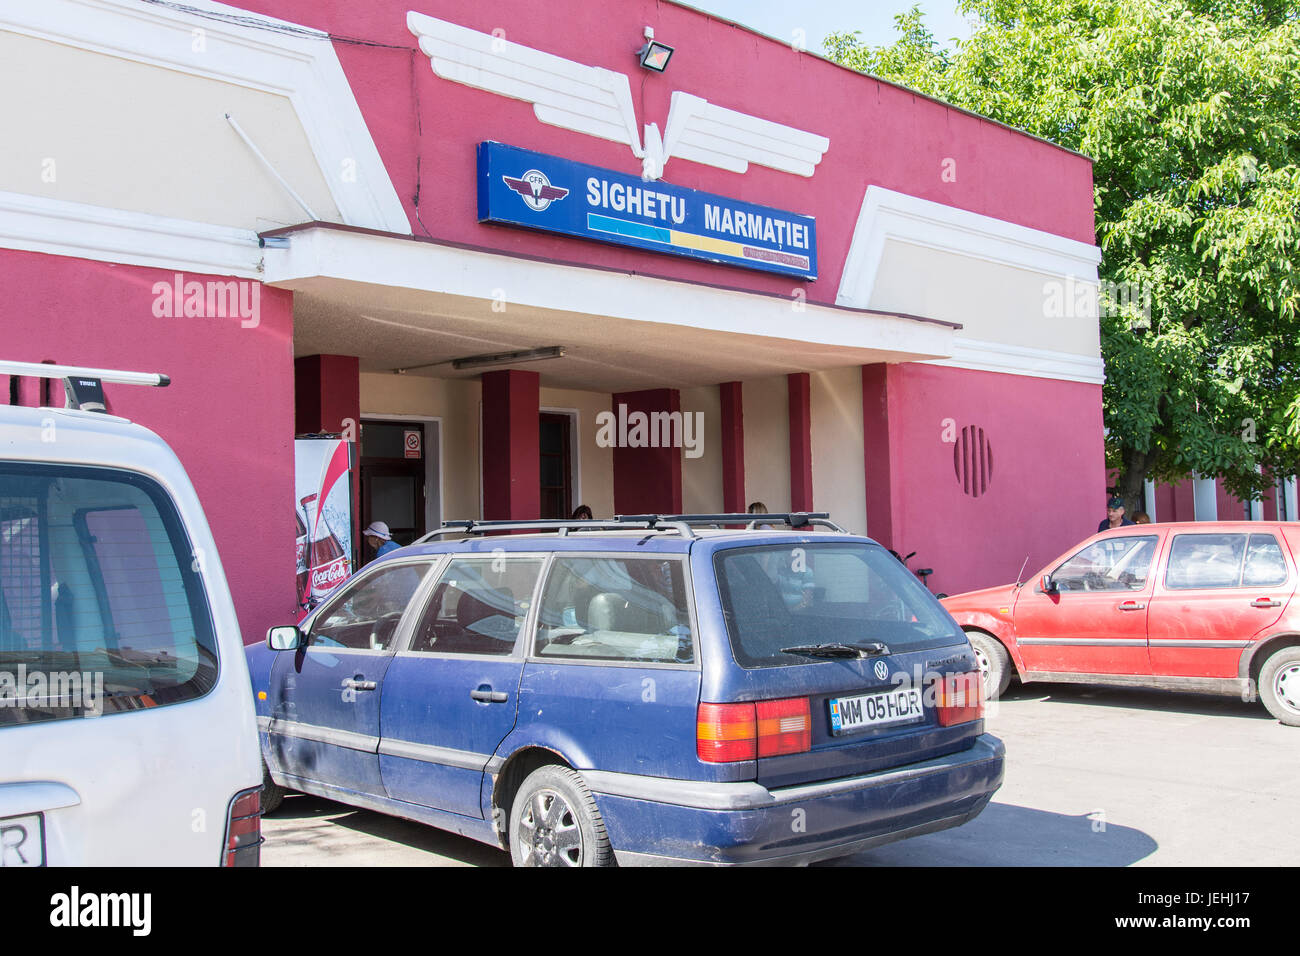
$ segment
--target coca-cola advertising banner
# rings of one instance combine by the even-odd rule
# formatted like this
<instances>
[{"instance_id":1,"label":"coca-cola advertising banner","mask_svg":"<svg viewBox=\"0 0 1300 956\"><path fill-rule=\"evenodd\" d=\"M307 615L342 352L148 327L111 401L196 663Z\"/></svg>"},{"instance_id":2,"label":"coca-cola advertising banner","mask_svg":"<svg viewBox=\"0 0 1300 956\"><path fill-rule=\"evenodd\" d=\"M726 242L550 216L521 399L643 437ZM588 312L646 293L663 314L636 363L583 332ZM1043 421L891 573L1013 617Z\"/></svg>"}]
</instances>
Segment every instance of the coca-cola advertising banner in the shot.
<instances>
[{"instance_id":1,"label":"coca-cola advertising banner","mask_svg":"<svg viewBox=\"0 0 1300 956\"><path fill-rule=\"evenodd\" d=\"M353 568L352 516L353 506L352 479L354 451L353 444L339 439L321 438L295 440L295 498L297 521L297 586L299 603L305 610L314 607L351 575Z\"/></svg>"}]
</instances>

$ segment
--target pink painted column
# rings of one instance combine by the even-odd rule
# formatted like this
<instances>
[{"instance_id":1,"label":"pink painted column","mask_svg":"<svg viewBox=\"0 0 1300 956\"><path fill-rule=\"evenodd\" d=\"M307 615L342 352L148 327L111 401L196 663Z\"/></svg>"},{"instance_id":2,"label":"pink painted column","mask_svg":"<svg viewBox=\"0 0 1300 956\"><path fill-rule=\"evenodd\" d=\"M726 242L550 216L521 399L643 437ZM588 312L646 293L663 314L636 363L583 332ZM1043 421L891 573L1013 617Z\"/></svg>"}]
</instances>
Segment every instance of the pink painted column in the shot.
<instances>
[{"instance_id":1,"label":"pink painted column","mask_svg":"<svg viewBox=\"0 0 1300 956\"><path fill-rule=\"evenodd\" d=\"M890 438L889 368L886 363L862 366L862 386L867 534L886 547L891 547L893 532L892 444Z\"/></svg>"},{"instance_id":2,"label":"pink painted column","mask_svg":"<svg viewBox=\"0 0 1300 956\"><path fill-rule=\"evenodd\" d=\"M791 511L813 511L810 396L810 377L808 373L793 373L788 376L790 461L791 477Z\"/></svg>"},{"instance_id":3,"label":"pink painted column","mask_svg":"<svg viewBox=\"0 0 1300 956\"><path fill-rule=\"evenodd\" d=\"M336 355L312 355L295 359L295 434L324 433L344 433L349 421L355 437L360 415L359 382L359 360L356 356Z\"/></svg>"},{"instance_id":4,"label":"pink painted column","mask_svg":"<svg viewBox=\"0 0 1300 956\"><path fill-rule=\"evenodd\" d=\"M625 447L620 440L613 449L613 467L615 512L622 514L679 514L682 510L682 451L680 447ZM617 394L612 395L614 415L619 418L619 405L625 405L628 417L639 411L648 416L655 412L680 413L680 393L675 389L654 389Z\"/></svg>"},{"instance_id":5,"label":"pink painted column","mask_svg":"<svg viewBox=\"0 0 1300 956\"><path fill-rule=\"evenodd\" d=\"M481 375L483 419L483 513L486 520L535 519L540 515L540 454L539 449L540 375L533 371L509 369L486 372Z\"/></svg>"},{"instance_id":6,"label":"pink painted column","mask_svg":"<svg viewBox=\"0 0 1300 956\"><path fill-rule=\"evenodd\" d=\"M742 387L741 382L728 382L719 385L721 412L722 478L723 488L723 511L727 513L742 513L746 511L745 488L743 409Z\"/></svg>"}]
</instances>

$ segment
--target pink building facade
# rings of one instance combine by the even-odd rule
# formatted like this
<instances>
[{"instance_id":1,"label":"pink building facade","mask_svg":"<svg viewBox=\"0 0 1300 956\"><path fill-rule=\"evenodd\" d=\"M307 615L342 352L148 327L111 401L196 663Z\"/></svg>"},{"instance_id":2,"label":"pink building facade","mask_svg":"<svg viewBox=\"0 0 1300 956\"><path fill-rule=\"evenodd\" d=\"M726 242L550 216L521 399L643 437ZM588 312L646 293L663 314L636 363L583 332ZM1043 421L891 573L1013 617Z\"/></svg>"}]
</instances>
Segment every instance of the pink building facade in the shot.
<instances>
[{"instance_id":1,"label":"pink building facade","mask_svg":"<svg viewBox=\"0 0 1300 956\"><path fill-rule=\"evenodd\" d=\"M241 7L190 0L191 11L121 0L19 0L0 11L0 52L20 75L64 78L25 86L11 114L12 155L0 162L0 358L165 372L175 384L163 391L107 387L110 410L151 427L172 444L195 479L249 640L294 617L294 436L335 432L358 442L358 524L382 519L407 540L447 519L564 516L585 503L599 516L649 511L818 510L935 570L930 586L951 593L1012 579L1025 560L1036 568L1091 532L1105 512L1092 168L1089 159L674 2L567 0L540 10L521 0L245 1ZM638 64L648 32L675 51L662 74ZM38 382L0 382L0 401L42 404ZM537 157L506 170L479 164L493 142L505 157Z\"/></svg>"}]
</instances>

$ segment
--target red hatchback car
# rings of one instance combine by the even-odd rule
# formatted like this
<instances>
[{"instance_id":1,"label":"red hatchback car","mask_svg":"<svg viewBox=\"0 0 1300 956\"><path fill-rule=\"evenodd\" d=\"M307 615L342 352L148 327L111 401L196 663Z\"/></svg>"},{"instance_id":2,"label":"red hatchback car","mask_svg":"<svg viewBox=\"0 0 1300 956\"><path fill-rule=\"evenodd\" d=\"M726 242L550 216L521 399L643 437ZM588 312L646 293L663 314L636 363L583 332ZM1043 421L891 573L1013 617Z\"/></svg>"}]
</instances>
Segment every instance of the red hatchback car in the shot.
<instances>
[{"instance_id":1,"label":"red hatchback car","mask_svg":"<svg viewBox=\"0 0 1300 956\"><path fill-rule=\"evenodd\" d=\"M1300 603L1294 598L1300 577L1300 523L1234 521L1132 525L1099 533L1051 563L1028 583L995 587L949 597L942 602L967 633L983 671L987 697L1000 696L1014 675L1021 680L1127 685L1238 695L1244 700L1261 699L1268 711L1285 725L1300 726Z\"/></svg>"}]
</instances>

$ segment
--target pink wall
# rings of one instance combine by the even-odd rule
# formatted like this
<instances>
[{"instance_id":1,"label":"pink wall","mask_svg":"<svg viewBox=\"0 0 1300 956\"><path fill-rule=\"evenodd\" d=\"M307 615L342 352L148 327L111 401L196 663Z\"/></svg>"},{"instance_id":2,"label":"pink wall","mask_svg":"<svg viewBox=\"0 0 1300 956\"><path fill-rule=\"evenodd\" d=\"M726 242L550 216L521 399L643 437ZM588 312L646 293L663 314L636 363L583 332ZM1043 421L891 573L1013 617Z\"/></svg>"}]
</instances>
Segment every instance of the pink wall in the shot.
<instances>
[{"instance_id":1,"label":"pink wall","mask_svg":"<svg viewBox=\"0 0 1300 956\"><path fill-rule=\"evenodd\" d=\"M174 272L27 252L0 250L0 327L5 331L0 353L7 359L166 373L173 383L165 389L106 384L109 410L152 429L169 443L185 466L205 509L234 598L245 641L261 639L268 625L295 621L292 506L294 426L291 293L258 285L258 326L243 328L239 318L158 317L154 313L154 282L173 282ZM219 278L187 273L184 281ZM61 386L56 389L53 404L63 406Z\"/></svg>"},{"instance_id":2,"label":"pink wall","mask_svg":"<svg viewBox=\"0 0 1300 956\"><path fill-rule=\"evenodd\" d=\"M687 91L721 105L829 137L832 145L811 179L752 165L744 176L675 158L666 165L666 182L817 216L821 278L806 287L811 301L833 303L864 191L870 183L1091 243L1094 239L1092 172L1089 160L850 71L693 10L656 0L565 0L540 7L530 0L371 0L241 0L244 8L343 35L396 45L400 50L334 41L340 60L416 234L425 234L414 213L417 154L422 158L420 219L433 237L526 254L789 295L788 278L476 222L475 145L488 138L633 174L641 165L626 146L539 123L530 105L438 78L404 24L408 9L443 19L582 62L629 74L640 126L654 121L663 132L673 90ZM642 70L633 56L647 24L677 52L663 75ZM945 161L957 180L944 182Z\"/></svg>"},{"instance_id":3,"label":"pink wall","mask_svg":"<svg viewBox=\"0 0 1300 956\"><path fill-rule=\"evenodd\" d=\"M909 566L935 568L930 587L949 594L1014 581L1027 555L1026 576L1094 532L1105 515L1105 477L1103 459L1100 386L986 372L905 364L867 367L863 375L869 535L901 553L918 552ZM985 430L984 479L974 495L974 485L954 465L955 438L969 425ZM888 459L879 453L884 435L888 435Z\"/></svg>"}]
</instances>

